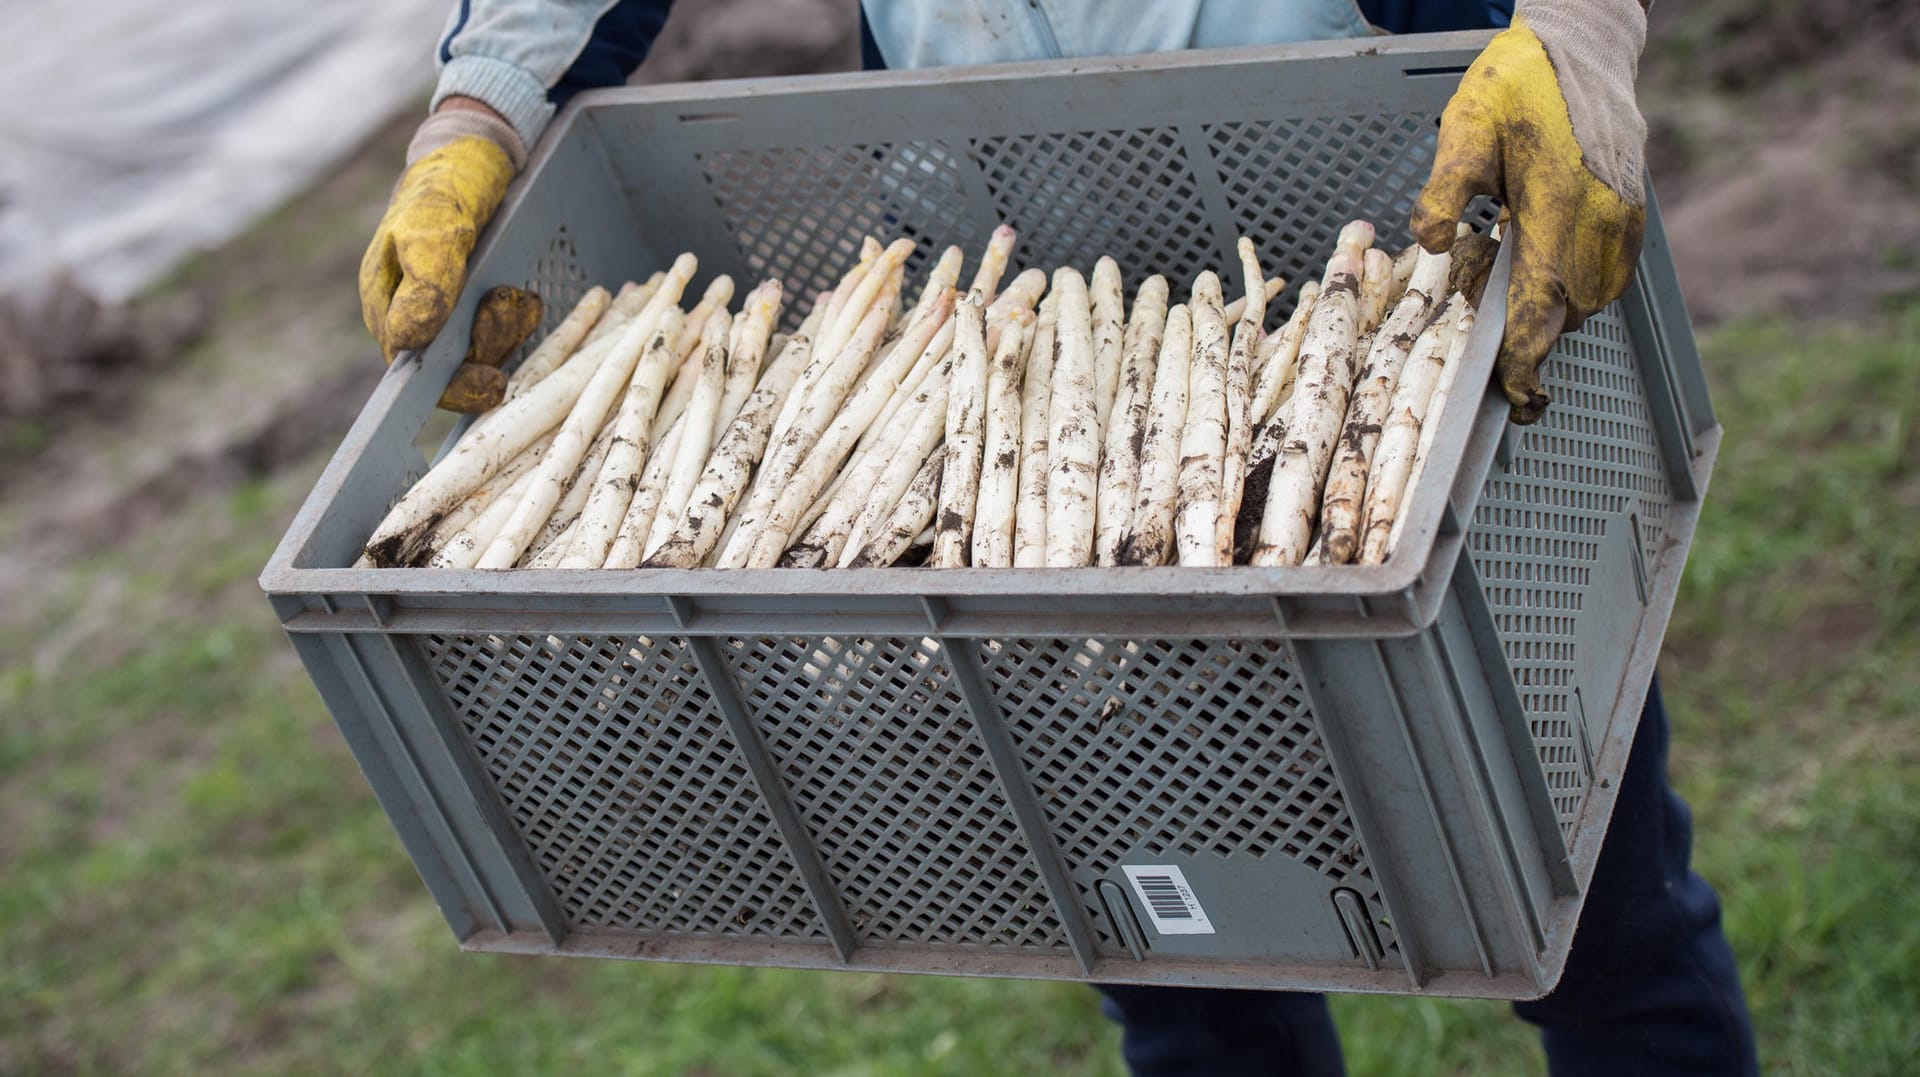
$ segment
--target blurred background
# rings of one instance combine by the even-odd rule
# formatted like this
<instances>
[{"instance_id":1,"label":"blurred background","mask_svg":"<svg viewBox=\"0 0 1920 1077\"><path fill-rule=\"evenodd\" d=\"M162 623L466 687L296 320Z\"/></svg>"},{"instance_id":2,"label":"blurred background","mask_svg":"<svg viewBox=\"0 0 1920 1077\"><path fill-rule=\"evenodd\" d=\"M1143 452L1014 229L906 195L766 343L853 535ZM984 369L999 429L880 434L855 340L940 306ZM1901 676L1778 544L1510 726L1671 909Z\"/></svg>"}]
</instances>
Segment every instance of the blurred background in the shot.
<instances>
[{"instance_id":1,"label":"blurred background","mask_svg":"<svg viewBox=\"0 0 1920 1077\"><path fill-rule=\"evenodd\" d=\"M445 0L73 4L18 0L0 12L0 693L0 1073L233 1071L439 1073L576 1070L669 1074L1119 1072L1115 1037L1084 988L1056 985L462 956L260 596L253 578L381 371L356 309L354 270L423 108ZM1672 774L1697 811L1696 866L1719 887L1772 1073L1910 1073L1920 1042L1920 595L1920 9L1900 0L1699 0L1657 4L1641 75L1653 175L1727 435L1661 665L1676 727ZM656 81L844 69L855 65L853 0L683 0L641 77ZM1538 1073L1544 1064L1530 1032L1498 1004L1343 997L1335 1005L1355 1074Z\"/></svg>"}]
</instances>

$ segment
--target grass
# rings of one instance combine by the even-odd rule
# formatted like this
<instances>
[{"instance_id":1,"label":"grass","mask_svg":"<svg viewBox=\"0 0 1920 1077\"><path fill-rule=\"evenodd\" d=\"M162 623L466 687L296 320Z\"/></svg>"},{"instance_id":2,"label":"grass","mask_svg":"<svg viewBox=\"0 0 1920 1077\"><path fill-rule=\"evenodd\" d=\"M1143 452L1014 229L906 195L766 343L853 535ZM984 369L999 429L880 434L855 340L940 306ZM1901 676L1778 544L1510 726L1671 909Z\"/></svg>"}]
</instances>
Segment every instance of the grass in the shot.
<instances>
[{"instance_id":1,"label":"grass","mask_svg":"<svg viewBox=\"0 0 1920 1077\"><path fill-rule=\"evenodd\" d=\"M1062 985L520 959L459 954L251 581L314 472L312 467L203 497L116 550L80 561L41 600L46 616L0 633L0 1049L0 1071L454 1073L583 1071L647 1074L1118 1073L1114 1036L1084 989ZM1896 1074L1920 1052L1920 921L1910 912L1920 867L1920 543L1920 308L1863 330L1732 327L1706 342L1726 442L1663 662L1676 733L1673 777L1697 810L1697 867L1720 887L1771 1072ZM1544 1065L1530 1031L1498 1004L1342 997L1336 1004L1353 1073L1535 1073Z\"/></svg>"}]
</instances>

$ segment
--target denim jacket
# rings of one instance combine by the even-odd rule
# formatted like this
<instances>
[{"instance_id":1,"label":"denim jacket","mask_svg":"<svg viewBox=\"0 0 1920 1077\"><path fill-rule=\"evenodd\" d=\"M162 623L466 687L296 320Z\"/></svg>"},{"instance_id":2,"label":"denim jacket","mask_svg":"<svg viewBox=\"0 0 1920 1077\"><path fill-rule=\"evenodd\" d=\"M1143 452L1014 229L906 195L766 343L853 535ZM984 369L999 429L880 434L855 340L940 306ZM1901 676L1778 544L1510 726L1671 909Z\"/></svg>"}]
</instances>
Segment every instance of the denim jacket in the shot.
<instances>
[{"instance_id":1,"label":"denim jacket","mask_svg":"<svg viewBox=\"0 0 1920 1077\"><path fill-rule=\"evenodd\" d=\"M1374 32L1415 32L1503 25L1512 11L1510 0L863 0L863 39L887 67L923 67L1352 37ZM455 95L478 99L502 114L531 147L561 104L580 90L622 84L643 59L664 25L673 0L457 0L436 52L440 73L433 104Z\"/></svg>"}]
</instances>

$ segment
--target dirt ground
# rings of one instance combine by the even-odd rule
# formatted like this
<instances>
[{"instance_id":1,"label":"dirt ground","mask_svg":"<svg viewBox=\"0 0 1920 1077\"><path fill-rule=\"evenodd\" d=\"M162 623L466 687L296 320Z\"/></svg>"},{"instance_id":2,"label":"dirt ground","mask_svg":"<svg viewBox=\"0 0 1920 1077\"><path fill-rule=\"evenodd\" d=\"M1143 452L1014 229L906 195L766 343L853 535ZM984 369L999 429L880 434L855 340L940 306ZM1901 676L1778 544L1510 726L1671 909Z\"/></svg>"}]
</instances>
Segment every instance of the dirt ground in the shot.
<instances>
[{"instance_id":1,"label":"dirt ground","mask_svg":"<svg viewBox=\"0 0 1920 1077\"><path fill-rule=\"evenodd\" d=\"M1719 0L1702 4L1655 4L1642 74L1641 99L1650 127L1650 165L1689 305L1696 322L1709 325L1747 314L1772 313L1801 319L1858 316L1893 296L1920 290L1920 7L1904 0L1826 0L1788 4L1772 0Z\"/></svg>"},{"instance_id":2,"label":"dirt ground","mask_svg":"<svg viewBox=\"0 0 1920 1077\"><path fill-rule=\"evenodd\" d=\"M1891 0L1839 0L1794 5L1765 0L1657 4L1642 76L1642 102L1651 126L1650 165L1691 309L1702 326L1754 314L1809 319L1855 316L1920 285L1920 5ZM29 418L0 417L0 592L22 585L36 572L127 534L190 491L267 474L338 439L380 370L360 328L351 285L358 256L401 158L411 117L403 117L266 227L182 269L146 301L161 316L176 317L183 305L212 311L209 334L165 363L152 358L106 373L112 391ZM767 0L683 0L639 78L654 81L848 69L857 65L855 0L779 0L773 16Z\"/></svg>"}]
</instances>

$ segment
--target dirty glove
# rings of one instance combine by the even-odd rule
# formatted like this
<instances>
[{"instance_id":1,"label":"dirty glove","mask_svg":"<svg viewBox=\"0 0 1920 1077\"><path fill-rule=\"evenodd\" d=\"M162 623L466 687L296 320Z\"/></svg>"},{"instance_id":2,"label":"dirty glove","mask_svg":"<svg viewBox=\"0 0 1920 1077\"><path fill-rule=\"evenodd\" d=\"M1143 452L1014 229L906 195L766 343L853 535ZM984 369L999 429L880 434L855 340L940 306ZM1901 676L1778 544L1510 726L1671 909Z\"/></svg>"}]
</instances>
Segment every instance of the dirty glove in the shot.
<instances>
[{"instance_id":1,"label":"dirty glove","mask_svg":"<svg viewBox=\"0 0 1920 1077\"><path fill-rule=\"evenodd\" d=\"M389 363L401 351L423 348L435 337L447 319L465 279L468 258L478 234L493 214L525 156L522 142L506 122L490 112L461 108L443 108L422 124L409 147L407 165L360 266L358 281L364 321ZM471 370L463 363L442 405L478 411L497 403L505 381L496 369Z\"/></svg>"},{"instance_id":2,"label":"dirty glove","mask_svg":"<svg viewBox=\"0 0 1920 1077\"><path fill-rule=\"evenodd\" d=\"M1437 253L1453 244L1456 224L1472 197L1488 194L1510 209L1513 252L1506 325L1495 372L1518 424L1535 422L1549 403L1538 376L1539 365L1562 332L1572 330L1623 292L1636 264L1644 232L1643 162L1646 128L1634 99L1634 80L1647 29L1641 0L1521 0L1510 28L1495 37L1467 72L1442 116L1435 165L1412 215L1413 230L1423 247Z\"/></svg>"}]
</instances>

